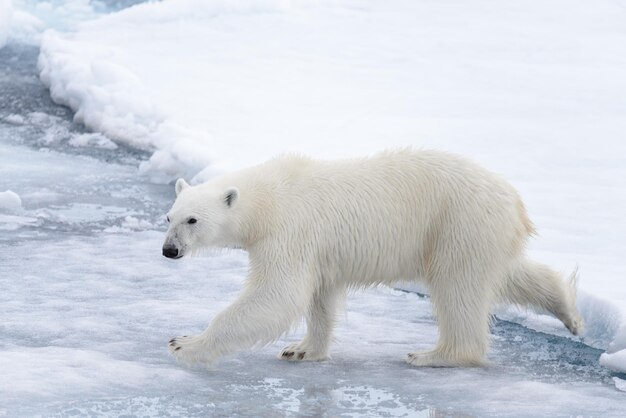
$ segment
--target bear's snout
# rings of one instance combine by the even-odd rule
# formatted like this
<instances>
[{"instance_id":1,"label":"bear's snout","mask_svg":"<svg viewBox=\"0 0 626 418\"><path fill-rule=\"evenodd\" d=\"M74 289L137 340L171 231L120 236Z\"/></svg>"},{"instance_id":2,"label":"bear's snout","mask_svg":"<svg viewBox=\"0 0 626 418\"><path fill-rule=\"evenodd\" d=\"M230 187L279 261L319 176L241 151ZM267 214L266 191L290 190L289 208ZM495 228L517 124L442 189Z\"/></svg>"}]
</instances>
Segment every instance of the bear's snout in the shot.
<instances>
[{"instance_id":1,"label":"bear's snout","mask_svg":"<svg viewBox=\"0 0 626 418\"><path fill-rule=\"evenodd\" d=\"M176 247L172 246L164 246L162 252L163 256L167 257L168 258L174 258L172 259L180 258L178 249Z\"/></svg>"}]
</instances>

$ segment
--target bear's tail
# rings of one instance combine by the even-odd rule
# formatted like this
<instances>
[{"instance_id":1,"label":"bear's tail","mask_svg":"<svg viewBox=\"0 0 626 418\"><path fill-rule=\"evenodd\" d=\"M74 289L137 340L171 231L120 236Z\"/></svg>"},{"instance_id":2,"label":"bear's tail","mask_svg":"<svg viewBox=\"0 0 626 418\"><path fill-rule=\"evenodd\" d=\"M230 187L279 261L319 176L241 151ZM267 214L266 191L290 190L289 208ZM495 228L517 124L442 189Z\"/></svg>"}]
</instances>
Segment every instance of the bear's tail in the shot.
<instances>
[{"instance_id":1,"label":"bear's tail","mask_svg":"<svg viewBox=\"0 0 626 418\"><path fill-rule=\"evenodd\" d=\"M572 273L568 280L564 280L560 274L543 264L524 259L517 263L508 274L503 291L503 299L512 303L546 310L560 320L573 335L580 335L583 330L583 321L576 307L577 279L577 269Z\"/></svg>"}]
</instances>

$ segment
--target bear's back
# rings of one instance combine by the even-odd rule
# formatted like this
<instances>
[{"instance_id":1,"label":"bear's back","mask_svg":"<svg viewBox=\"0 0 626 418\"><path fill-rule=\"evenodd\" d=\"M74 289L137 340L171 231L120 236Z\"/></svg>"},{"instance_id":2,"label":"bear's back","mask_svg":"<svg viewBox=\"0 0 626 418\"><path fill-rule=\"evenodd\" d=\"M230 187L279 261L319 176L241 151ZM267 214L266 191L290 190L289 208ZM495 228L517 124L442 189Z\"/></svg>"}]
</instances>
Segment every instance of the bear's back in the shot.
<instances>
[{"instance_id":1,"label":"bear's back","mask_svg":"<svg viewBox=\"0 0 626 418\"><path fill-rule=\"evenodd\" d=\"M276 177L275 191L279 197L280 207L286 210L293 208L305 212L311 209L325 218L335 212L342 213L341 220L358 214L369 217L385 216L388 221L419 217L421 212L433 213L442 210L453 211L458 208L466 211L474 206L490 205L495 212L500 208L508 208L519 199L516 191L499 176L464 158L438 151L419 151L405 149L397 151L387 151L371 157L328 161L315 160L297 156L284 156L273 161L273 170Z\"/></svg>"},{"instance_id":2,"label":"bear's back","mask_svg":"<svg viewBox=\"0 0 626 418\"><path fill-rule=\"evenodd\" d=\"M377 276L371 280L380 280L380 272L385 271L396 277L408 274L419 268L424 248L437 240L459 240L467 238L458 236L457 230L474 239L487 239L497 230L504 241L490 244L504 246L523 241L528 233L522 218L526 219L523 207L514 189L498 176L463 158L437 151L400 150L385 152L371 157L330 161L320 161L297 156L284 156L268 162L255 176L260 181L271 184L272 191L265 193L273 196L274 235L283 247L302 252L299 257L314 257L327 260L323 265L334 264L334 269L353 269L359 266L357 271L341 271L342 274L366 276L371 273ZM412 259L416 262L407 264Z\"/></svg>"}]
</instances>

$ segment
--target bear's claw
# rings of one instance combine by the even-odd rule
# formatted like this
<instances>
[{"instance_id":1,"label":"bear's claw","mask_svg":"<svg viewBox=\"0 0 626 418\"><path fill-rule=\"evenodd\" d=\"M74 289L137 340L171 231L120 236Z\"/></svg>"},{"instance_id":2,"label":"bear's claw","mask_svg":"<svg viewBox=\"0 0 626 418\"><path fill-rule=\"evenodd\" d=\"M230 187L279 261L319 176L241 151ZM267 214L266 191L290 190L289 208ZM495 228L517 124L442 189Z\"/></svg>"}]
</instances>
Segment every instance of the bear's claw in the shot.
<instances>
[{"instance_id":1,"label":"bear's claw","mask_svg":"<svg viewBox=\"0 0 626 418\"><path fill-rule=\"evenodd\" d=\"M313 349L309 346L306 346L302 344L293 344L282 349L279 353L278 358L283 360L292 361L319 361L328 359L328 357L325 353L323 354L318 351Z\"/></svg>"},{"instance_id":2,"label":"bear's claw","mask_svg":"<svg viewBox=\"0 0 626 418\"><path fill-rule=\"evenodd\" d=\"M196 336L183 336L172 338L169 342L168 347L170 352L179 362L190 365L197 363L210 364L214 359L208 351L203 338Z\"/></svg>"}]
</instances>

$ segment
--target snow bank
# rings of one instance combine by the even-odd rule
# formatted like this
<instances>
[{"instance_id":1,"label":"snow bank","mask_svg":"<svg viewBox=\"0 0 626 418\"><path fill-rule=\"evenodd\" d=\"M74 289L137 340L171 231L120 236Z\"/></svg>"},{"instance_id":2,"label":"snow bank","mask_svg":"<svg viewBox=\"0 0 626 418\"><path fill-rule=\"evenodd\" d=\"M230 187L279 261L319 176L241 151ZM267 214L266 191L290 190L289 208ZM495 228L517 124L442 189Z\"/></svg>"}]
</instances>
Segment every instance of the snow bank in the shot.
<instances>
[{"instance_id":1,"label":"snow bank","mask_svg":"<svg viewBox=\"0 0 626 418\"><path fill-rule=\"evenodd\" d=\"M626 44L626 10L610 0L599 0L591 8L587 1L549 0L538 5L483 1L473 2L356 1L320 2L168 0L140 5L81 25L71 33L45 32L39 63L42 81L49 87L54 100L75 109L76 120L118 142L154 151L141 170L165 182L182 175L201 181L221 171L239 168L290 150L324 158L368 154L384 148L409 145L441 148L466 155L502 174L519 189L542 236L529 247L532 257L566 271L580 265L581 306L590 343L612 349L602 362L614 368L626 346L619 330L626 322L626 268L623 262L626 232L623 215L626 210L626 150L623 99L626 95L626 62L622 59ZM519 321L539 322L527 315Z\"/></svg>"},{"instance_id":2,"label":"snow bank","mask_svg":"<svg viewBox=\"0 0 626 418\"><path fill-rule=\"evenodd\" d=\"M49 86L54 100L76 110L75 119L93 130L99 131L113 139L141 149L156 149L155 153L143 169L154 174L165 173L168 179L182 175L192 176L211 164L210 174L219 169L219 162L212 157L221 155L215 146L222 141L214 141L205 129L188 129L188 123L169 120L164 102L142 76L152 72L151 79L156 82L162 77L171 77L178 70L158 64L154 66L146 56L152 56L163 47L170 53L178 49L175 38L181 34L181 20L197 35L185 40L194 42L184 47L185 53L204 49L205 42L203 38L208 23L222 16L245 16L275 12L284 7L281 1L249 1L245 2L188 0L139 5L82 25L81 35L62 35L52 31L45 32L39 64L42 81ZM149 49L137 55L135 50L127 50L117 47L131 37L141 43L150 43ZM199 108L193 109L176 100L168 104L170 112L182 104L186 112L191 111L194 119L206 117ZM203 79L196 74L185 87L193 91ZM171 93L178 88L178 80L167 87ZM159 40L151 43L150 38L156 35ZM190 98L187 92L181 92L180 96ZM118 24L120 31L109 31ZM82 58L76 61L78 53Z\"/></svg>"}]
</instances>

